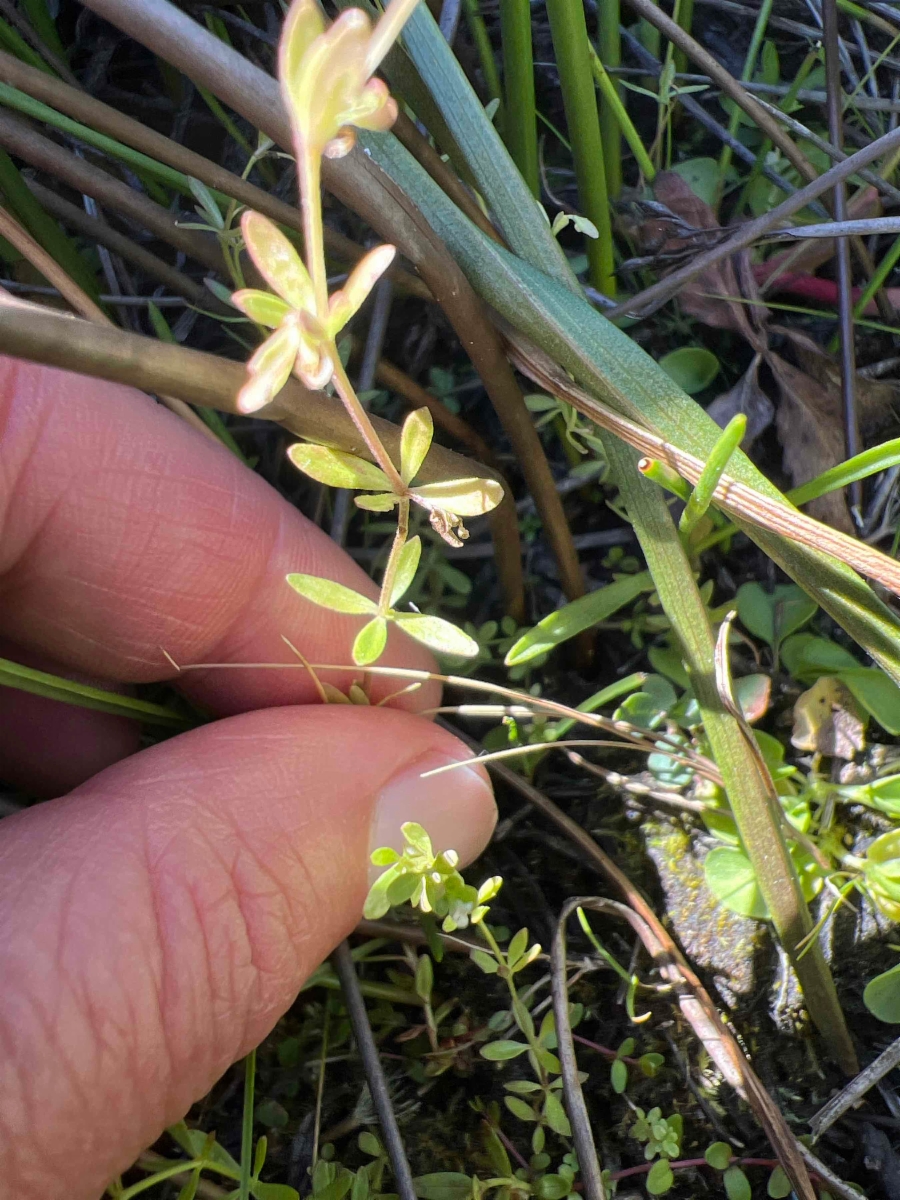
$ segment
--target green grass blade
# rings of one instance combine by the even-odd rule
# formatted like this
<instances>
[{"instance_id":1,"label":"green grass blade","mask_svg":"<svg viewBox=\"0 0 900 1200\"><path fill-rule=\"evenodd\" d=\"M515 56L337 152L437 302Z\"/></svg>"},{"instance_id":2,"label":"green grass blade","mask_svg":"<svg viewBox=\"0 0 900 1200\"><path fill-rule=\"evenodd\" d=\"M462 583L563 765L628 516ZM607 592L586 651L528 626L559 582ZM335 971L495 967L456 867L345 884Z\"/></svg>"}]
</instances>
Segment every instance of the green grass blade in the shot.
<instances>
[{"instance_id":1,"label":"green grass blade","mask_svg":"<svg viewBox=\"0 0 900 1200\"><path fill-rule=\"evenodd\" d=\"M799 506L828 493L900 464L900 437L874 447L824 472L812 480L787 493L787 497L794 505Z\"/></svg>"},{"instance_id":2,"label":"green grass blade","mask_svg":"<svg viewBox=\"0 0 900 1200\"><path fill-rule=\"evenodd\" d=\"M53 75L53 71L44 60L24 39L15 28L0 17L0 46L22 61L47 73Z\"/></svg>"},{"instance_id":3,"label":"green grass blade","mask_svg":"<svg viewBox=\"0 0 900 1200\"><path fill-rule=\"evenodd\" d=\"M46 0L21 0L22 6L33 27L47 47L65 61L68 56L57 30L55 20L50 14Z\"/></svg>"},{"instance_id":4,"label":"green grass blade","mask_svg":"<svg viewBox=\"0 0 900 1200\"><path fill-rule=\"evenodd\" d=\"M529 0L500 0L500 12L504 77L504 113L502 127L506 143L516 166L536 199L540 200L540 186L531 21L531 8Z\"/></svg>"},{"instance_id":5,"label":"green grass blade","mask_svg":"<svg viewBox=\"0 0 900 1200\"><path fill-rule=\"evenodd\" d=\"M0 658L0 685L81 707L142 721L150 724L174 727L188 727L192 722L182 714L169 708L79 683L45 672L26 667L7 659Z\"/></svg>"},{"instance_id":6,"label":"green grass blade","mask_svg":"<svg viewBox=\"0 0 900 1200\"><path fill-rule=\"evenodd\" d=\"M601 133L605 159L609 158L607 148L610 140L603 114L610 114L616 130L613 140L621 176L620 140L619 133L623 137L634 155L644 180L649 183L655 178L656 170L637 130L630 118L617 88L597 54L591 49L591 67L603 101L601 108ZM609 171L607 167L607 183L610 196L617 196L610 182Z\"/></svg>"},{"instance_id":7,"label":"green grass blade","mask_svg":"<svg viewBox=\"0 0 900 1200\"><path fill-rule=\"evenodd\" d=\"M547 8L563 98L568 130L572 145L580 209L596 226L599 237L585 239L591 282L604 294L614 297L616 289L615 261L609 203L595 87L592 80L591 57L583 5L566 0L547 0Z\"/></svg>"},{"instance_id":8,"label":"green grass blade","mask_svg":"<svg viewBox=\"0 0 900 1200\"><path fill-rule=\"evenodd\" d=\"M494 53L483 17L480 10L479 0L464 0L464 10L470 33L478 54L489 100L497 100L501 105L501 123L502 121L502 99L503 93Z\"/></svg>"}]
</instances>

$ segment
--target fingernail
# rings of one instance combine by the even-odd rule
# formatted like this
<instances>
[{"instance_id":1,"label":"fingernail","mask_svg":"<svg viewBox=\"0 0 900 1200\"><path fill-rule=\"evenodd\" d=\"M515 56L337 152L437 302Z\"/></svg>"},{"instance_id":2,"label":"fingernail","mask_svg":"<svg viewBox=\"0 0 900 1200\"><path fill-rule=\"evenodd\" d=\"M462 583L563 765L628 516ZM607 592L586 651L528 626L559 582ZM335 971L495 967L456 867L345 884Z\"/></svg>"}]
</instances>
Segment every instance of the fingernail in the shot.
<instances>
[{"instance_id":1,"label":"fingernail","mask_svg":"<svg viewBox=\"0 0 900 1200\"><path fill-rule=\"evenodd\" d=\"M389 846L400 852L405 846L401 828L405 822L414 821L421 825L429 835L436 853L451 849L458 853L461 865L467 865L479 855L490 839L497 817L492 789L483 768L468 764L429 778L426 773L454 761L432 751L409 764L384 786L377 801L370 836L370 851L383 846ZM383 868L370 866L370 883L379 876Z\"/></svg>"}]
</instances>

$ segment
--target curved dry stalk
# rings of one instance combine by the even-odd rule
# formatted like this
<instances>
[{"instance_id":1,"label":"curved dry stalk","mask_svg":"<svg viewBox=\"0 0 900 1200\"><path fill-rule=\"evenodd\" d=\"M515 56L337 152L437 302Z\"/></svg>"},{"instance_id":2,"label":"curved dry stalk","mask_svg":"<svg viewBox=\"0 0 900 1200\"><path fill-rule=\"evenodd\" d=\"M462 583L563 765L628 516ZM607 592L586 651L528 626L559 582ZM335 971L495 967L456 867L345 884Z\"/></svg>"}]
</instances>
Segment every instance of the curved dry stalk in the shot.
<instances>
[{"instance_id":1,"label":"curved dry stalk","mask_svg":"<svg viewBox=\"0 0 900 1200\"><path fill-rule=\"evenodd\" d=\"M831 555L900 596L900 563L870 546L805 515L785 501L781 503L724 474L714 493L714 504L735 519L759 526ZM703 460L683 450L604 405L576 384L545 355L509 327L504 333L510 353L520 370L554 395L570 404L590 419L649 457L660 461L695 485L706 466Z\"/></svg>"},{"instance_id":2,"label":"curved dry stalk","mask_svg":"<svg viewBox=\"0 0 900 1200\"><path fill-rule=\"evenodd\" d=\"M213 271L223 271L224 262L216 239L180 227L175 217L163 207L100 168L79 157L40 134L27 123L6 110L0 109L0 145L44 172L63 181L76 190L129 217L160 238Z\"/></svg>"},{"instance_id":3,"label":"curved dry stalk","mask_svg":"<svg viewBox=\"0 0 900 1200\"><path fill-rule=\"evenodd\" d=\"M211 292L187 275L97 217L93 217L84 210L33 179L25 178L27 186L44 209L66 226L94 242L105 247L167 286L176 295L183 297L197 307L217 308L219 302ZM223 304L222 311L227 312Z\"/></svg>"},{"instance_id":4,"label":"curved dry stalk","mask_svg":"<svg viewBox=\"0 0 900 1200\"><path fill-rule=\"evenodd\" d=\"M611 319L621 316L647 316L675 295L691 279L714 266L722 260L747 248L815 200L855 174L858 170L900 148L900 126L836 164L763 215L742 225L736 232L711 249L697 256L636 296L608 310L605 314Z\"/></svg>"},{"instance_id":5,"label":"curved dry stalk","mask_svg":"<svg viewBox=\"0 0 900 1200\"><path fill-rule=\"evenodd\" d=\"M244 364L111 327L103 327L34 306L0 306L0 343L7 354L160 393L177 396L193 404L235 414L237 394L245 380ZM277 422L297 436L333 446L365 458L367 454L356 429L340 403L322 392L309 391L296 378L291 378L273 403L259 412L261 417ZM477 475L498 478L495 470L433 443L423 466L420 478L429 483ZM390 422L372 416L373 425L392 456L399 456L400 430Z\"/></svg>"},{"instance_id":6,"label":"curved dry stalk","mask_svg":"<svg viewBox=\"0 0 900 1200\"><path fill-rule=\"evenodd\" d=\"M103 311L59 265L56 261L19 223L6 209L0 207L0 235L12 244L23 256L60 294L74 310L87 320L102 323L109 323L109 319Z\"/></svg>"}]
</instances>

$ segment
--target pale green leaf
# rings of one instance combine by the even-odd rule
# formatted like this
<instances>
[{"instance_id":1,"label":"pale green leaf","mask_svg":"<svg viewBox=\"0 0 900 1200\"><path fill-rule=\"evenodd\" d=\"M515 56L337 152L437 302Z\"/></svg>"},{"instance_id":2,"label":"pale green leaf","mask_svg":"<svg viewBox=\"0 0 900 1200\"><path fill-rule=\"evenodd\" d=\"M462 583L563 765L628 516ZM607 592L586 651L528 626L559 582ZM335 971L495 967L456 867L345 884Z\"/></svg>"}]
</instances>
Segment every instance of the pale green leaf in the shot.
<instances>
[{"instance_id":1,"label":"pale green leaf","mask_svg":"<svg viewBox=\"0 0 900 1200\"><path fill-rule=\"evenodd\" d=\"M724 1171L723 1182L728 1200L752 1200L752 1190L748 1178L742 1169L736 1165L731 1165Z\"/></svg>"},{"instance_id":2,"label":"pale green leaf","mask_svg":"<svg viewBox=\"0 0 900 1200\"><path fill-rule=\"evenodd\" d=\"M364 666L376 662L385 649L387 638L387 622L384 617L376 616L361 629L354 642L352 650L352 657L357 666Z\"/></svg>"},{"instance_id":3,"label":"pale green leaf","mask_svg":"<svg viewBox=\"0 0 900 1200\"><path fill-rule=\"evenodd\" d=\"M439 654L455 657L474 657L479 651L478 643L462 630L439 617L405 613L393 613L392 618L401 629Z\"/></svg>"},{"instance_id":4,"label":"pale green leaf","mask_svg":"<svg viewBox=\"0 0 900 1200\"><path fill-rule=\"evenodd\" d=\"M314 292L308 272L295 248L273 222L260 214L247 210L242 217L241 226L246 246L255 265L271 288L293 309L314 311Z\"/></svg>"},{"instance_id":5,"label":"pale green leaf","mask_svg":"<svg viewBox=\"0 0 900 1200\"><path fill-rule=\"evenodd\" d=\"M792 1185L788 1177L782 1168L778 1166L771 1173L767 1186L767 1195L774 1200L786 1200L793 1190Z\"/></svg>"},{"instance_id":6,"label":"pale green leaf","mask_svg":"<svg viewBox=\"0 0 900 1200\"><path fill-rule=\"evenodd\" d=\"M388 479L380 468L354 455L317 444L297 442L288 449L288 456L293 465L316 481L333 487L353 489L357 488L381 491L389 487Z\"/></svg>"},{"instance_id":7,"label":"pale green leaf","mask_svg":"<svg viewBox=\"0 0 900 1200\"><path fill-rule=\"evenodd\" d=\"M749 632L774 647L791 634L795 633L813 617L817 609L816 603L797 586L792 584L777 585L769 591L756 581L741 585L736 595L736 604L739 618Z\"/></svg>"},{"instance_id":8,"label":"pale green leaf","mask_svg":"<svg viewBox=\"0 0 900 1200\"><path fill-rule=\"evenodd\" d=\"M527 1103L515 1096L508 1095L504 1097L504 1102L509 1111L520 1120L528 1122L533 1122L537 1120L535 1112Z\"/></svg>"},{"instance_id":9,"label":"pale green leaf","mask_svg":"<svg viewBox=\"0 0 900 1200\"><path fill-rule=\"evenodd\" d=\"M461 517L470 517L482 515L494 509L503 499L503 489L496 480L473 478L421 485L412 490L413 499L428 509L442 509Z\"/></svg>"},{"instance_id":10,"label":"pale green leaf","mask_svg":"<svg viewBox=\"0 0 900 1200\"><path fill-rule=\"evenodd\" d=\"M378 512L390 512L398 502L398 497L391 493L383 493L375 495L364 495L356 496L354 500L356 506L367 511Z\"/></svg>"},{"instance_id":11,"label":"pale green leaf","mask_svg":"<svg viewBox=\"0 0 900 1200\"><path fill-rule=\"evenodd\" d=\"M653 1196L665 1194L673 1186L674 1176L667 1158L660 1158L652 1166L647 1176L646 1185L648 1193Z\"/></svg>"},{"instance_id":12,"label":"pale green leaf","mask_svg":"<svg viewBox=\"0 0 900 1200\"><path fill-rule=\"evenodd\" d=\"M571 1136L571 1126L562 1104L555 1092L548 1092L545 1098L543 1109L544 1118L551 1129L560 1136L567 1137Z\"/></svg>"},{"instance_id":13,"label":"pale green leaf","mask_svg":"<svg viewBox=\"0 0 900 1200\"><path fill-rule=\"evenodd\" d=\"M527 1043L510 1040L499 1040L483 1045L480 1051L481 1056L489 1061L506 1061L517 1057L528 1050Z\"/></svg>"},{"instance_id":14,"label":"pale green leaf","mask_svg":"<svg viewBox=\"0 0 900 1200\"><path fill-rule=\"evenodd\" d=\"M296 591L305 598L318 605L336 612L353 615L370 614L377 612L377 604L368 598L344 586L326 578L298 573L291 573L286 576L287 583Z\"/></svg>"},{"instance_id":15,"label":"pale green leaf","mask_svg":"<svg viewBox=\"0 0 900 1200\"><path fill-rule=\"evenodd\" d=\"M625 1092L628 1084L628 1069L626 1064L622 1060L617 1058L611 1063L610 1077L613 1090L616 1094L621 1094Z\"/></svg>"},{"instance_id":16,"label":"pale green leaf","mask_svg":"<svg viewBox=\"0 0 900 1200\"><path fill-rule=\"evenodd\" d=\"M254 322L273 329L278 327L284 318L291 310L285 301L270 293L255 289L243 289L232 293L231 301Z\"/></svg>"},{"instance_id":17,"label":"pale green leaf","mask_svg":"<svg viewBox=\"0 0 900 1200\"><path fill-rule=\"evenodd\" d=\"M417 1177L413 1181L416 1193L420 1200L466 1200L473 1195L473 1181L466 1175L455 1172L438 1172Z\"/></svg>"},{"instance_id":18,"label":"pale green leaf","mask_svg":"<svg viewBox=\"0 0 900 1200\"><path fill-rule=\"evenodd\" d=\"M419 564L421 553L421 540L418 535L407 541L400 552L399 561L389 602L391 607L398 603L412 584Z\"/></svg>"},{"instance_id":19,"label":"pale green leaf","mask_svg":"<svg viewBox=\"0 0 900 1200\"><path fill-rule=\"evenodd\" d=\"M574 601L546 617L520 637L509 650L504 661L506 666L519 666L536 658L608 617L644 593L653 589L653 581L648 571L632 575L624 576Z\"/></svg>"},{"instance_id":20,"label":"pale green leaf","mask_svg":"<svg viewBox=\"0 0 900 1200\"><path fill-rule=\"evenodd\" d=\"M856 666L852 669L843 669L837 673L838 677L848 688L856 699L887 732L893 735L900 734L900 688L880 669Z\"/></svg>"},{"instance_id":21,"label":"pale green leaf","mask_svg":"<svg viewBox=\"0 0 900 1200\"><path fill-rule=\"evenodd\" d=\"M424 407L410 413L404 421L401 432L401 476L405 484L410 484L420 470L430 448L433 437L433 421L430 411Z\"/></svg>"}]
</instances>

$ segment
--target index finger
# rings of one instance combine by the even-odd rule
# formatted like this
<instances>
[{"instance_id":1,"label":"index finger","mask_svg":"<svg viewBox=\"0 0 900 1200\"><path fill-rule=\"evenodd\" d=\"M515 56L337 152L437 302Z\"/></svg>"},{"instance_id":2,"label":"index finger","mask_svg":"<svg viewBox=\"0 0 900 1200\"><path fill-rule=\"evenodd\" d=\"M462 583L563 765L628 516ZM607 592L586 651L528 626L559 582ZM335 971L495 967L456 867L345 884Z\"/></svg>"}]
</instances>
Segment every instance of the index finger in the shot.
<instances>
[{"instance_id":1,"label":"index finger","mask_svg":"<svg viewBox=\"0 0 900 1200\"><path fill-rule=\"evenodd\" d=\"M12 359L0 359L0 620L6 637L71 667L125 682L161 681L174 675L162 651L181 664L215 661L232 663L291 662L281 635L291 638L311 661L351 663L351 645L363 619L339 615L301 600L284 581L291 571L324 576L374 597L376 587L339 547L224 448L217 447L146 396L131 389ZM217 714L315 700L315 687L304 671L243 670L185 675L182 687ZM383 662L394 666L433 669L429 653L394 629ZM425 688L406 702L415 709L434 702L434 689ZM375 696L395 691L401 684L382 682L373 686ZM359 671L328 680L346 687Z\"/></svg>"}]
</instances>

